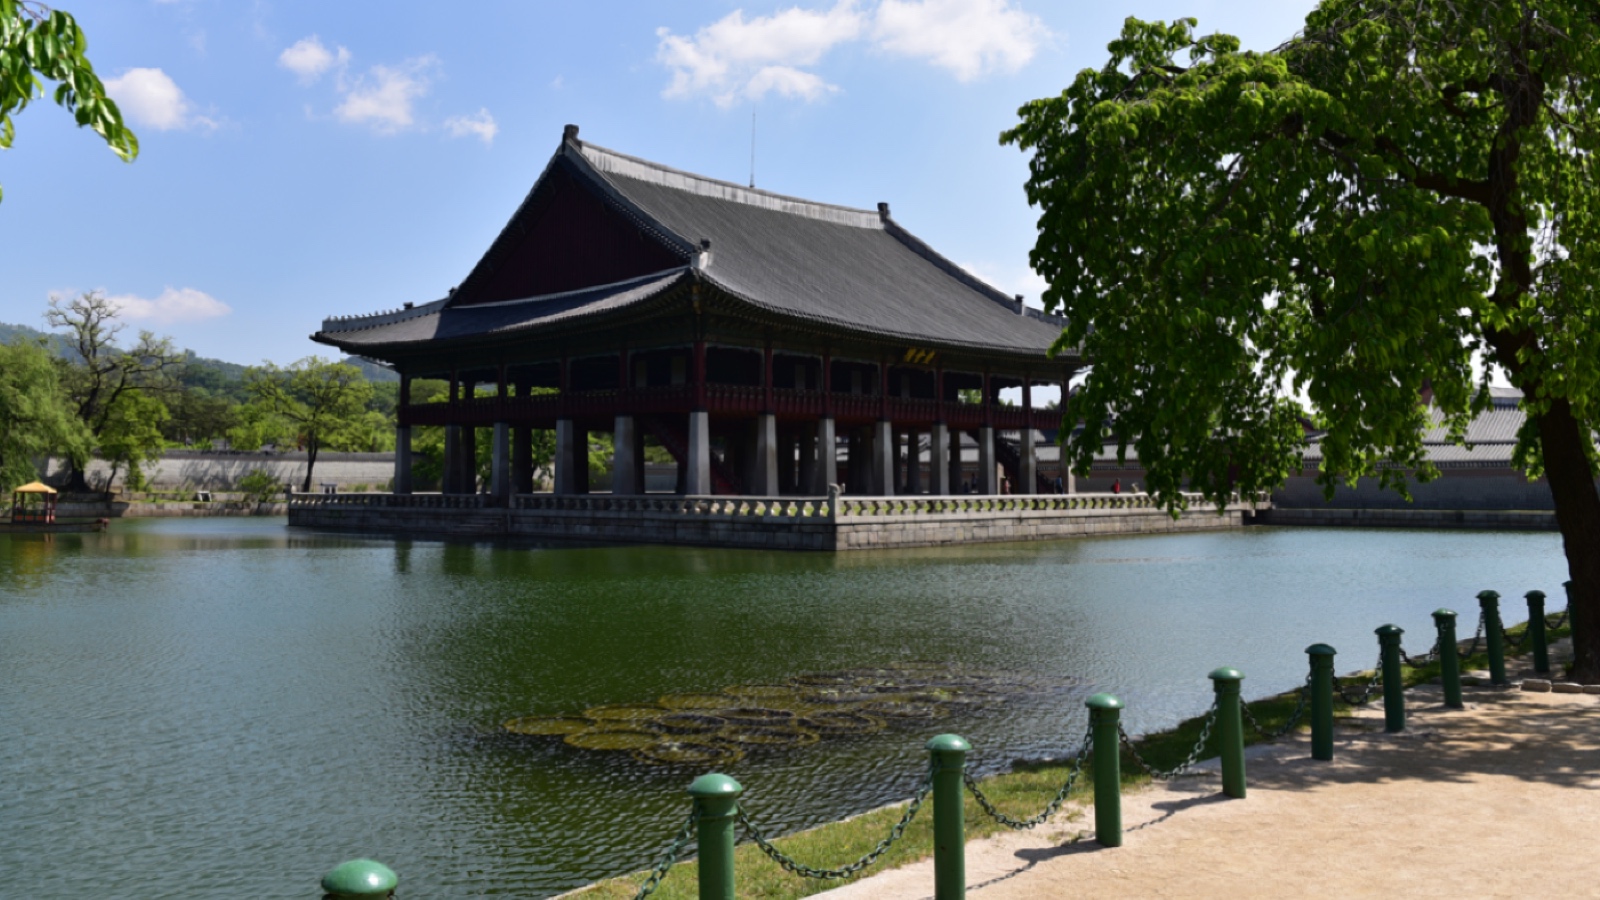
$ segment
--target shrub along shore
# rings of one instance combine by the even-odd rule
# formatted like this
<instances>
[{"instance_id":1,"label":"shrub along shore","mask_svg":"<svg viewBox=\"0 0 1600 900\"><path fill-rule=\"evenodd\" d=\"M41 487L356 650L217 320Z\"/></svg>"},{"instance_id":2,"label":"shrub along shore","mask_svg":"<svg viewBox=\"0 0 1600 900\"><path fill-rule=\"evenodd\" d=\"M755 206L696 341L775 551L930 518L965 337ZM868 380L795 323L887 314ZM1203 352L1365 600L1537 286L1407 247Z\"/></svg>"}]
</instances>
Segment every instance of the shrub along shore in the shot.
<instances>
[{"instance_id":1,"label":"shrub along shore","mask_svg":"<svg viewBox=\"0 0 1600 900\"><path fill-rule=\"evenodd\" d=\"M735 852L739 896L780 899L805 897L934 855L932 804L928 805L876 864L854 877L837 880L810 879L787 873L750 842L742 843ZM906 804L901 802L773 841L785 854L817 867L842 865L871 851L905 812ZM1019 764L1011 771L982 780L982 790L1002 813L1021 819L1033 815L1046 805L1070 775L1070 760ZM1039 828L1063 843L1092 837L1092 756L1070 794L1062 813ZM1170 730L1146 735L1137 742L1140 754L1156 769L1171 769L1185 760L1200 736L1205 715L1186 720ZM1271 732L1281 729L1294 713L1300 695L1299 689L1248 703L1261 729ZM698 873L695 859L676 864L651 896L665 900L692 900L697 897ZM634 897L650 873L643 871L599 882L563 896L595 900ZM969 841L992 835L1004 829L981 810L969 791L965 799L966 836ZM1440 678L1438 661L1403 668L1404 681L1408 687ZM1121 773L1124 790L1148 785L1151 777L1127 760L1125 749ZM1462 672L1488 667L1487 649L1461 659ZM1335 692L1335 716L1347 717L1353 707ZM1569 624L1548 631L1549 641L1570 635ZM1247 726L1244 739L1247 745L1263 742L1263 738ZM1510 637L1519 637L1527 628L1526 623L1505 629ZM1373 673L1369 670L1342 678L1365 682ZM1216 756L1214 735L1201 758ZM1309 730L1309 722L1303 722L1299 730ZM1473 642L1461 641L1463 651ZM663 833L663 846L672 837Z\"/></svg>"}]
</instances>

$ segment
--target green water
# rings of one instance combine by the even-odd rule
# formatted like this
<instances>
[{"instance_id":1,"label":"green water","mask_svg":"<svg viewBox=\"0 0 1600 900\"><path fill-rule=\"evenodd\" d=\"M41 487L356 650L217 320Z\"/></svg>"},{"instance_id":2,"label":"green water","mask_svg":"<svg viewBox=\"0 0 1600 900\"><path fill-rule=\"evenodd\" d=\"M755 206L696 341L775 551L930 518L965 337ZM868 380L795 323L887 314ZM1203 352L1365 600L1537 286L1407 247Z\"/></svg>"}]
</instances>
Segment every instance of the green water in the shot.
<instances>
[{"instance_id":1,"label":"green water","mask_svg":"<svg viewBox=\"0 0 1600 900\"><path fill-rule=\"evenodd\" d=\"M1154 730L1206 708L1208 671L1222 664L1243 669L1247 697L1290 688L1304 679L1306 645L1323 640L1340 649L1340 671L1369 667L1377 653L1373 627L1395 621L1413 651L1432 645L1430 611L1449 605L1476 621L1475 593L1491 587L1508 596L1508 622L1524 618L1515 598L1536 587L1559 599L1565 568L1556 534L1282 529L824 556L670 548L534 548L357 538L289 531L281 519L118 521L107 534L0 538L0 894L35 897L315 897L319 875L346 858L370 855L393 865L405 897L542 896L649 864L686 811L682 789L694 774L503 732L508 717L575 713L599 704L650 702L665 693L780 681L800 674L913 661L1010 672L1052 687L976 710L780 753L754 754L726 768L747 787L747 809L778 831L798 829L907 797L920 778L925 737L949 729L970 737L979 772L995 772L1017 757L1064 754L1084 727L1082 697L1103 689L1124 697L1131 730Z\"/></svg>"}]
</instances>

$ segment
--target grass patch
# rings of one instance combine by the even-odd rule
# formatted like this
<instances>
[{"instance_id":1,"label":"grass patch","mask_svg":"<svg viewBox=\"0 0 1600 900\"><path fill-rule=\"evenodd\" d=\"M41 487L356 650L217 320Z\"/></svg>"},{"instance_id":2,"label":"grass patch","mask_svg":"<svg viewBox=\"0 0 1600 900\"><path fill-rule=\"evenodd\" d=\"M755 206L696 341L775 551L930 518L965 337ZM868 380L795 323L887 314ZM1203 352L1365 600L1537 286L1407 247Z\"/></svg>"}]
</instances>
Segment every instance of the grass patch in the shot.
<instances>
[{"instance_id":1,"label":"grass patch","mask_svg":"<svg viewBox=\"0 0 1600 900\"><path fill-rule=\"evenodd\" d=\"M931 796L901 839L877 863L853 878L827 881L807 879L787 873L747 840L736 849L738 896L774 900L800 898L933 856ZM787 855L820 869L841 866L870 852L904 813L905 804L897 804L773 841ZM1069 763L1021 764L1014 770L982 781L982 789L1000 811L1017 818L1029 818L1049 803L1071 772ZM1141 755L1156 769L1171 769L1186 759L1198 740L1206 717L1188 719L1170 730L1145 736L1137 743ZM1093 831L1087 813L1092 807L1092 758L1056 819L1038 827L1038 833L1065 843ZM1257 722L1270 733L1284 727L1298 704L1299 689L1247 703ZM698 895L698 862L692 859L675 864L652 896L664 900L694 900ZM602 881L581 891L584 900L627 900L635 895L649 873L641 872ZM967 840L982 838L1004 830L983 812L968 792L964 803ZM1151 780L1122 749L1121 778L1125 789L1146 785ZM1440 677L1438 662L1401 669L1407 688ZM1487 667L1487 651L1461 657L1462 672ZM1335 717L1348 717L1355 708L1334 693ZM1215 733L1198 758L1209 759L1218 755ZM1264 741L1247 723L1244 734L1246 746ZM1550 642L1571 633L1569 625L1547 631ZM1363 683L1372 675L1369 671L1341 677L1348 682ZM758 801L748 810L759 825L764 817ZM1513 639L1527 630L1525 624L1506 629ZM1301 732L1309 729L1309 716L1298 725ZM1372 694L1373 703L1382 700L1380 689ZM662 834L663 846L671 836Z\"/></svg>"}]
</instances>

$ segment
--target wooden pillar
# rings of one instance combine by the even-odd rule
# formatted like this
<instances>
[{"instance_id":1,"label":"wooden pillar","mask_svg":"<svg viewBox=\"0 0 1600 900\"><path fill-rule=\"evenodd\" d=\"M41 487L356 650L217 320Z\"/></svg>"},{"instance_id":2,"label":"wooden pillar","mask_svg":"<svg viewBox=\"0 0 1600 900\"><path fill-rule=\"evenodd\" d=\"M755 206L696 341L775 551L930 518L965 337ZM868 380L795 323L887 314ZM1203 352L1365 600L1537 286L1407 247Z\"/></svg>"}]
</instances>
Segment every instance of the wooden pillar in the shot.
<instances>
[{"instance_id":1,"label":"wooden pillar","mask_svg":"<svg viewBox=\"0 0 1600 900\"><path fill-rule=\"evenodd\" d=\"M942 419L934 424L930 436L929 473L929 494L943 496L952 494L952 483L950 467L949 427Z\"/></svg>"},{"instance_id":2,"label":"wooden pillar","mask_svg":"<svg viewBox=\"0 0 1600 900\"><path fill-rule=\"evenodd\" d=\"M922 487L920 449L920 434L915 428L907 431L907 458L906 493L913 496L922 494Z\"/></svg>"}]
</instances>

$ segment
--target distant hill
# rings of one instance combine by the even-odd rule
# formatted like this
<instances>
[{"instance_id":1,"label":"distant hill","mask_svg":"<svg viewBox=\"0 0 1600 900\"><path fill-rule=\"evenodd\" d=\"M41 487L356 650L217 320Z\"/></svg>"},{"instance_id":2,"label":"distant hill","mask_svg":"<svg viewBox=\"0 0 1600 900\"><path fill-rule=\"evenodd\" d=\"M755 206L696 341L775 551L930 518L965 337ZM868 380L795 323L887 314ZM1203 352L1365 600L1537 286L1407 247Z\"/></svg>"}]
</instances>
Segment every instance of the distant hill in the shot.
<instances>
[{"instance_id":1,"label":"distant hill","mask_svg":"<svg viewBox=\"0 0 1600 900\"><path fill-rule=\"evenodd\" d=\"M193 373L183 379L184 383L199 384L215 389L242 382L247 366L222 360L199 357L191 351L184 351L189 367L206 371ZM9 343L18 340L43 340L47 348L59 356L77 358L76 350L64 336L58 333L46 332L23 325L0 323L0 343ZM340 361L358 367L371 382L397 382L400 376L390 368L362 358L348 357Z\"/></svg>"},{"instance_id":2,"label":"distant hill","mask_svg":"<svg viewBox=\"0 0 1600 900\"><path fill-rule=\"evenodd\" d=\"M20 340L44 340L46 346L54 353L61 356L76 356L76 352L66 338L59 334L45 332L26 326L0 323L0 343L10 343Z\"/></svg>"}]
</instances>

